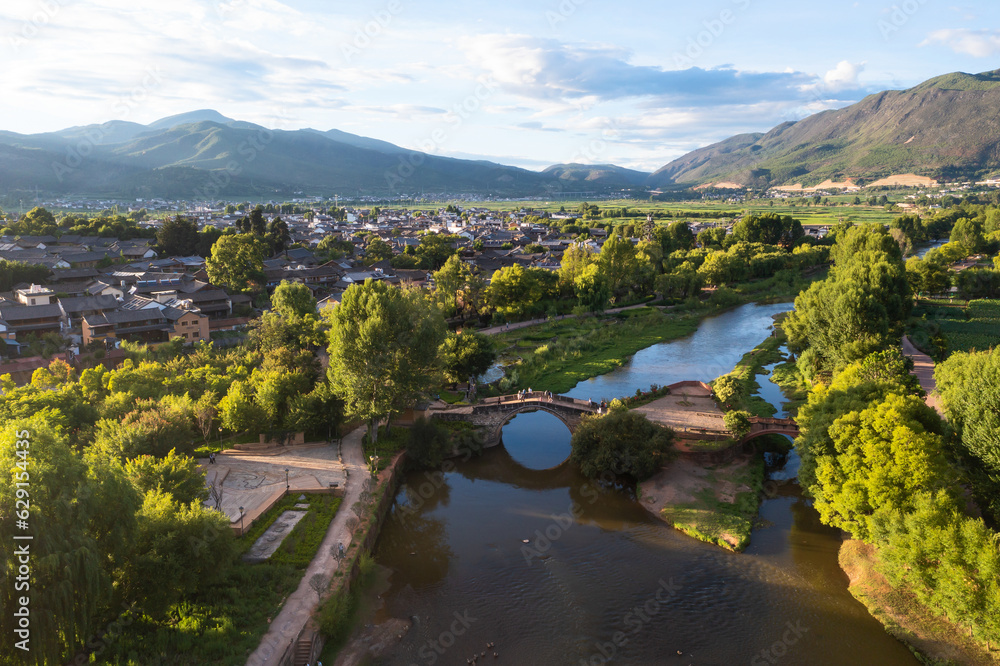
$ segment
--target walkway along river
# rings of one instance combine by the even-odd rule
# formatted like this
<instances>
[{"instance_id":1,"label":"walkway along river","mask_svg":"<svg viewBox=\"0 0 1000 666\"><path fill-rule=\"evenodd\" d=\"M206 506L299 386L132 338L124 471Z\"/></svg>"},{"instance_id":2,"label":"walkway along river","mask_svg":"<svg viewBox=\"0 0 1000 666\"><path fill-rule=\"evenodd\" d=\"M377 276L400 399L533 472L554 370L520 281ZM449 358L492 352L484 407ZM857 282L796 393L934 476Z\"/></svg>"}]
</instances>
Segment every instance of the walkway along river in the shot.
<instances>
[{"instance_id":1,"label":"walkway along river","mask_svg":"<svg viewBox=\"0 0 1000 666\"><path fill-rule=\"evenodd\" d=\"M569 432L555 417L541 412L516 416L503 430L504 446L487 450L481 457L456 462L447 473L411 472L397 497L398 505L379 538L375 560L389 570L389 587L374 621L409 617L415 621L394 652L379 664L462 664L485 651L481 664L830 664L918 664L906 648L892 638L847 591L847 579L836 563L840 533L820 525L817 514L791 485L781 486L761 507L762 522L745 554L734 554L684 536L656 519L624 492L601 488L580 475L568 462ZM600 400L683 379L708 380L730 370L741 355L767 336L772 314L790 307L749 305L707 320L691 338L649 347L616 372L579 384L571 394Z\"/></svg>"}]
</instances>

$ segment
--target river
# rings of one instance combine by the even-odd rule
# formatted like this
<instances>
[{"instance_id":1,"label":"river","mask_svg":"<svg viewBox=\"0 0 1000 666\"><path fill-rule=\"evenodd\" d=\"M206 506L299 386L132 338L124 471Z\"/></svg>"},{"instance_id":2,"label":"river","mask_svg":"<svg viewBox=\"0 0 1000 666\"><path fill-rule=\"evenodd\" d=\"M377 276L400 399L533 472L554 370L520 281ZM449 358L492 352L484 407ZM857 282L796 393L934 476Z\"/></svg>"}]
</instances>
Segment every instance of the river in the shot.
<instances>
[{"instance_id":1,"label":"river","mask_svg":"<svg viewBox=\"0 0 1000 666\"><path fill-rule=\"evenodd\" d=\"M503 430L504 446L488 449L483 456L458 463L441 476L418 471L408 475L376 546L376 561L389 572L373 622L392 618L414 618L414 625L383 664L468 664L472 656L487 652L478 664L850 664L911 665L919 662L847 593L847 579L837 564L839 532L819 524L818 515L793 485L774 486L760 508L762 523L745 554L734 554L684 536L657 520L625 493L596 487L565 461L569 453L570 432L554 416L539 412L517 416ZM597 400L683 379L711 379L725 371L767 335L772 315L789 307L748 305L709 319L688 339L652 346L612 373L580 384L571 394Z\"/></svg>"}]
</instances>

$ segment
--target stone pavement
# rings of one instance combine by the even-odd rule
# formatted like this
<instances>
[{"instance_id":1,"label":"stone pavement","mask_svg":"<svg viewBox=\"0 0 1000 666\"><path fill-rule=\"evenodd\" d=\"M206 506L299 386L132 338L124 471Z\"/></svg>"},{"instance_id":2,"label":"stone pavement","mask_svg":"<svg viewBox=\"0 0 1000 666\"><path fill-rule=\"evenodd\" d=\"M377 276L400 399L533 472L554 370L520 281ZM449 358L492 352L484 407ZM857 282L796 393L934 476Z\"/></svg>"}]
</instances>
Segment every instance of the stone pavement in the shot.
<instances>
[{"instance_id":1,"label":"stone pavement","mask_svg":"<svg viewBox=\"0 0 1000 666\"><path fill-rule=\"evenodd\" d=\"M331 578L337 566L330 549L343 542L345 548L350 544L352 535L347 525L349 517L353 517L350 507L359 500L363 482L368 473L362 450L362 438L366 428L359 427L343 438L341 451L343 462L347 472L346 492L340 507L316 555L305 571L297 589L288 596L280 611L272 621L258 648L248 657L247 666L277 666L286 649L296 638L304 627L318 603L316 594L309 585L309 579L317 572Z\"/></svg>"},{"instance_id":2,"label":"stone pavement","mask_svg":"<svg viewBox=\"0 0 1000 666\"><path fill-rule=\"evenodd\" d=\"M276 455L246 454L239 455L220 453L216 455L216 465L208 464L206 458L200 461L206 474L206 484L211 485L214 481L222 483L223 493L220 510L226 514L234 525L238 525L240 520L239 506L244 507L243 526L248 527L258 516L269 508L275 498L284 495L286 478L285 468L289 470L287 477L291 492L329 489L331 482L343 487L346 480L345 467L338 458L336 445L307 445L286 448ZM216 506L210 497L205 503L209 506Z\"/></svg>"},{"instance_id":3,"label":"stone pavement","mask_svg":"<svg viewBox=\"0 0 1000 666\"><path fill-rule=\"evenodd\" d=\"M649 420L672 428L682 437L684 429L724 430L723 413L713 398L707 395L695 395L695 389L689 389L688 395L676 394L672 393L643 406L632 410L646 415Z\"/></svg>"}]
</instances>

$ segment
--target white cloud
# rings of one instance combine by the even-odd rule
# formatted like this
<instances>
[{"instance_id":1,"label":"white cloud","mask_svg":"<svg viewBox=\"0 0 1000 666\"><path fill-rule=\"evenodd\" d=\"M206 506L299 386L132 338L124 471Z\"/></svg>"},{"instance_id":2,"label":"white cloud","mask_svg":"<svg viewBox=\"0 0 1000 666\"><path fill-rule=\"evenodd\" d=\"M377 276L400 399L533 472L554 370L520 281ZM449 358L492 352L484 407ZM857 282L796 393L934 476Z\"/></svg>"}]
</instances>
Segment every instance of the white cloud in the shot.
<instances>
[{"instance_id":1,"label":"white cloud","mask_svg":"<svg viewBox=\"0 0 1000 666\"><path fill-rule=\"evenodd\" d=\"M852 63L844 59L835 68L829 71L824 75L823 80L828 91L835 92L848 89L855 89L859 86L858 78L859 74L864 70L865 63Z\"/></svg>"},{"instance_id":2,"label":"white cloud","mask_svg":"<svg viewBox=\"0 0 1000 666\"><path fill-rule=\"evenodd\" d=\"M980 58L992 57L1000 53L1000 30L941 29L933 32L920 45L941 44L958 53Z\"/></svg>"},{"instance_id":3,"label":"white cloud","mask_svg":"<svg viewBox=\"0 0 1000 666\"><path fill-rule=\"evenodd\" d=\"M573 44L528 35L488 34L459 40L459 45L473 64L477 65L509 92L523 97L541 100L573 100L582 107L594 101L643 97L658 97L684 103L705 105L743 103L747 100L792 99L800 95L802 87L815 82L815 77L801 72L748 72L729 67L706 69L695 67L682 70L670 70L654 66L633 65L629 61L630 53L622 48L600 44Z\"/></svg>"}]
</instances>

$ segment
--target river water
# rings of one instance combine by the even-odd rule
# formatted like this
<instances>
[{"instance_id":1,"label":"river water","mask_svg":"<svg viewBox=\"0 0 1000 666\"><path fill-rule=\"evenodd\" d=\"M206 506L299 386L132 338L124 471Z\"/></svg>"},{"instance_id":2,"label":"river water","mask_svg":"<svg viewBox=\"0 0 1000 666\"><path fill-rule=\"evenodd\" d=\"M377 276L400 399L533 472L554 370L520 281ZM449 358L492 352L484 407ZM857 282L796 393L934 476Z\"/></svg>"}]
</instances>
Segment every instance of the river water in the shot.
<instances>
[{"instance_id":1,"label":"river water","mask_svg":"<svg viewBox=\"0 0 1000 666\"><path fill-rule=\"evenodd\" d=\"M504 445L438 473L415 472L408 475L377 544L376 560L390 572L374 623L393 617L414 619L414 625L383 664L468 664L474 654L487 653L478 663L530 665L589 664L918 664L907 649L888 635L847 592L847 579L837 564L839 533L820 524L816 513L791 484L775 486L760 508L763 527L754 531L751 545L744 554L733 554L682 535L656 519L625 493L595 486L568 464L570 434L557 418L541 412L516 416L503 430ZM789 306L745 306L706 321L691 338L646 349L617 371L579 385L572 394L597 400L683 379L711 379L732 367L739 358L767 335L771 315Z\"/></svg>"}]
</instances>

